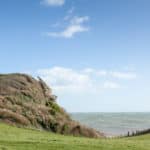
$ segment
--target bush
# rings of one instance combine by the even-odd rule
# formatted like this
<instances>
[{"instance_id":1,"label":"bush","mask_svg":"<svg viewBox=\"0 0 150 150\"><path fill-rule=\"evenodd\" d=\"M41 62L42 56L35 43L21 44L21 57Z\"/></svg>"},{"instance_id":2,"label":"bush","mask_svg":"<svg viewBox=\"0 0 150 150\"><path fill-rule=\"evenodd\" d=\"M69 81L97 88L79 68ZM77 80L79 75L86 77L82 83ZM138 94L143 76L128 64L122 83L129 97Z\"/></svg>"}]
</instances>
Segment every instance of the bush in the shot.
<instances>
[{"instance_id":1,"label":"bush","mask_svg":"<svg viewBox=\"0 0 150 150\"><path fill-rule=\"evenodd\" d=\"M68 134L69 130L68 124L64 124L62 128L62 129L61 133L64 134Z\"/></svg>"},{"instance_id":2,"label":"bush","mask_svg":"<svg viewBox=\"0 0 150 150\"><path fill-rule=\"evenodd\" d=\"M46 104L46 106L50 106L48 107L52 108L52 112L51 110L52 114L54 114L55 116L56 112L61 112L61 110L59 106L54 102L48 101Z\"/></svg>"},{"instance_id":3,"label":"bush","mask_svg":"<svg viewBox=\"0 0 150 150\"><path fill-rule=\"evenodd\" d=\"M50 124L50 128L53 132L57 133L58 131L58 126L59 124L55 122L51 122Z\"/></svg>"}]
</instances>

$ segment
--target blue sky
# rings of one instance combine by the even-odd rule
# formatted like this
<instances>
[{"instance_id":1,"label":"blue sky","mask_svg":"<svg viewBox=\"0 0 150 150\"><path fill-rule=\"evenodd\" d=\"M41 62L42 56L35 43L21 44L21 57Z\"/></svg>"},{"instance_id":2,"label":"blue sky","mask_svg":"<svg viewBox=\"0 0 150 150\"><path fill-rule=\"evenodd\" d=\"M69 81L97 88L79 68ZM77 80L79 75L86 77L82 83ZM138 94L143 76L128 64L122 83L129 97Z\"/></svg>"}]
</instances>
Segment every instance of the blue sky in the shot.
<instances>
[{"instance_id":1,"label":"blue sky","mask_svg":"<svg viewBox=\"0 0 150 150\"><path fill-rule=\"evenodd\" d=\"M18 72L23 72L28 73L34 76L40 75L53 89L55 94L59 96L58 101L67 111L74 112L92 112L149 111L150 109L150 95L149 91L150 79L150 73L149 69L150 63L150 47L149 43L150 27L150 0L127 0L123 1L119 0L31 0L0 0L0 59L1 73Z\"/></svg>"}]
</instances>

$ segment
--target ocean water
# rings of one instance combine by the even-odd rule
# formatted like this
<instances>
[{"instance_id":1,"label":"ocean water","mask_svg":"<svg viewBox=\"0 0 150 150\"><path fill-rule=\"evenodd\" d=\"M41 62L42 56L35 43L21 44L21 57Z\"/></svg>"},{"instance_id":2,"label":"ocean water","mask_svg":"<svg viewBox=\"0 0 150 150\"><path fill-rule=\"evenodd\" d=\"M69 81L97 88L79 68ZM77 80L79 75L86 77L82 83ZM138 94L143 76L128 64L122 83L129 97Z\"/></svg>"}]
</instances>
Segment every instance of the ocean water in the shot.
<instances>
[{"instance_id":1,"label":"ocean water","mask_svg":"<svg viewBox=\"0 0 150 150\"><path fill-rule=\"evenodd\" d=\"M85 125L96 129L97 130L102 132L109 136L115 136L122 135L126 135L128 131L131 132L133 131L146 129L150 128L150 113L71 113L71 117L75 120L76 120Z\"/></svg>"}]
</instances>

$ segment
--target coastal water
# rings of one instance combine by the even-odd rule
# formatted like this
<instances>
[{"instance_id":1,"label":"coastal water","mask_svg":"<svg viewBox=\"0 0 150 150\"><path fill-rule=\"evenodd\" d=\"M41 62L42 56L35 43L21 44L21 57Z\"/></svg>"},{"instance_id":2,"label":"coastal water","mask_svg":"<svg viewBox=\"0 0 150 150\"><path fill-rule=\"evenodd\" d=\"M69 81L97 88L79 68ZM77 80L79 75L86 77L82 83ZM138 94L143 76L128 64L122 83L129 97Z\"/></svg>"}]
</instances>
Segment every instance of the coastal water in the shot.
<instances>
[{"instance_id":1,"label":"coastal water","mask_svg":"<svg viewBox=\"0 0 150 150\"><path fill-rule=\"evenodd\" d=\"M71 113L71 115L73 119L78 121L85 125L96 129L97 130L104 132L105 134L110 136L123 135L127 134L128 131L131 132L133 131L146 129L150 128L150 113Z\"/></svg>"}]
</instances>

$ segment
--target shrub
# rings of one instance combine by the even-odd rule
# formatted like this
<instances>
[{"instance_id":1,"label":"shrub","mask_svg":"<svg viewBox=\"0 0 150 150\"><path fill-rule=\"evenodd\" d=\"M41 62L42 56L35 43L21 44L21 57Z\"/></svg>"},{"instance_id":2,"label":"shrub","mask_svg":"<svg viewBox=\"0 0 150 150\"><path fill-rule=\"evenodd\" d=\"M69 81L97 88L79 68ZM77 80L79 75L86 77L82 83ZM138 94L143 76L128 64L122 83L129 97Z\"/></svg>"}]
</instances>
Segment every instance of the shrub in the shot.
<instances>
[{"instance_id":1,"label":"shrub","mask_svg":"<svg viewBox=\"0 0 150 150\"><path fill-rule=\"evenodd\" d=\"M57 112L61 112L61 110L59 106L57 106L59 105L54 102L48 101L46 104L46 106L48 106L53 109L53 113L55 114Z\"/></svg>"},{"instance_id":2,"label":"shrub","mask_svg":"<svg viewBox=\"0 0 150 150\"><path fill-rule=\"evenodd\" d=\"M68 134L69 130L68 124L64 124L62 128L62 129L61 133L64 134Z\"/></svg>"},{"instance_id":3,"label":"shrub","mask_svg":"<svg viewBox=\"0 0 150 150\"><path fill-rule=\"evenodd\" d=\"M59 124L55 122L51 122L50 124L50 128L53 132L57 133L58 131L58 126Z\"/></svg>"}]
</instances>

